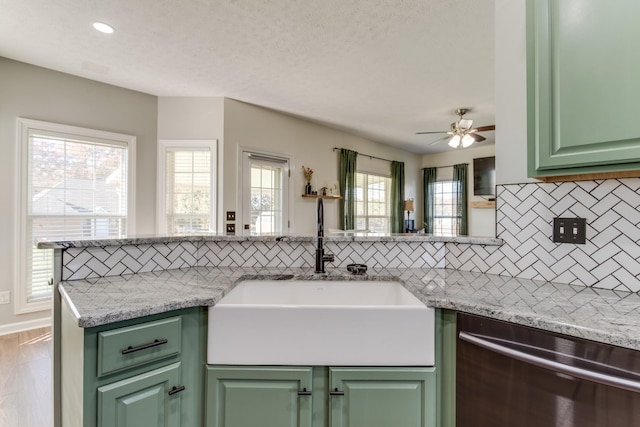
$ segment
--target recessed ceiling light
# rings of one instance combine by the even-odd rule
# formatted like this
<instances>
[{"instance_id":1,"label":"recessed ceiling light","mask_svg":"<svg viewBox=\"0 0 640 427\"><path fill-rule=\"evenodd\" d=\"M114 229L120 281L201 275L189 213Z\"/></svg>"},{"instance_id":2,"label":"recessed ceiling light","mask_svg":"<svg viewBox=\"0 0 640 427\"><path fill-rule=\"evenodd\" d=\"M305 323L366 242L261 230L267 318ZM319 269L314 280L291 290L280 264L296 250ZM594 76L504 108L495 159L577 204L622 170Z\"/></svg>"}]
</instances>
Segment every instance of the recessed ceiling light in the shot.
<instances>
[{"instance_id":1,"label":"recessed ceiling light","mask_svg":"<svg viewBox=\"0 0 640 427\"><path fill-rule=\"evenodd\" d=\"M101 32L103 33L110 34L114 32L115 30L113 27L105 23L101 22L95 22L94 21L93 26L96 30Z\"/></svg>"}]
</instances>

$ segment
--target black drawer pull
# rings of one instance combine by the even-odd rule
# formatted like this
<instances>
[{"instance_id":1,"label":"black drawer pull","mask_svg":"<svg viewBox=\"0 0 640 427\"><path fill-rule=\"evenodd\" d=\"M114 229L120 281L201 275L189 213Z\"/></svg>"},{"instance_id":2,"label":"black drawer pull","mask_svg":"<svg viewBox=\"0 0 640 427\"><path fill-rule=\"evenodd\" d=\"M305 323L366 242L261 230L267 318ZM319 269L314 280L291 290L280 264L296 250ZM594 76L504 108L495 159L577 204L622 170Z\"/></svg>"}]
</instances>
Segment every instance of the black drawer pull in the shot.
<instances>
[{"instance_id":1,"label":"black drawer pull","mask_svg":"<svg viewBox=\"0 0 640 427\"><path fill-rule=\"evenodd\" d=\"M311 396L312 394L312 392L307 390L306 388L303 388L303 390L300 390L297 392L298 396Z\"/></svg>"},{"instance_id":2,"label":"black drawer pull","mask_svg":"<svg viewBox=\"0 0 640 427\"><path fill-rule=\"evenodd\" d=\"M167 339L157 339L153 341L153 342L134 347L130 346L128 348L121 350L121 351L123 355L150 348L169 343Z\"/></svg>"},{"instance_id":3,"label":"black drawer pull","mask_svg":"<svg viewBox=\"0 0 640 427\"><path fill-rule=\"evenodd\" d=\"M168 395L172 395L180 392L185 390L186 387L182 385L183 386L173 386L171 390L168 391Z\"/></svg>"},{"instance_id":4,"label":"black drawer pull","mask_svg":"<svg viewBox=\"0 0 640 427\"><path fill-rule=\"evenodd\" d=\"M343 391L341 391L336 387L334 390L329 392L330 395L333 396L342 396L346 393Z\"/></svg>"}]
</instances>

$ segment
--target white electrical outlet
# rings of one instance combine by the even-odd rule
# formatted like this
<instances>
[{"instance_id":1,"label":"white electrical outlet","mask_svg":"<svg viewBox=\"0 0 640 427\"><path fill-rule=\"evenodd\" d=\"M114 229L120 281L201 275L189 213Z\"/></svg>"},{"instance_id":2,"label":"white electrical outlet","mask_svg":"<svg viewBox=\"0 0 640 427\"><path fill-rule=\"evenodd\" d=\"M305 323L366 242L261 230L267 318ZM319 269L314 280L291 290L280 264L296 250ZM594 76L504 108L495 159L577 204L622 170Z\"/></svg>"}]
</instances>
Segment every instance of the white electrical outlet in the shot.
<instances>
[{"instance_id":1,"label":"white electrical outlet","mask_svg":"<svg viewBox=\"0 0 640 427\"><path fill-rule=\"evenodd\" d=\"M9 304L10 302L10 291L2 291L4 292L0 292L0 305Z\"/></svg>"}]
</instances>

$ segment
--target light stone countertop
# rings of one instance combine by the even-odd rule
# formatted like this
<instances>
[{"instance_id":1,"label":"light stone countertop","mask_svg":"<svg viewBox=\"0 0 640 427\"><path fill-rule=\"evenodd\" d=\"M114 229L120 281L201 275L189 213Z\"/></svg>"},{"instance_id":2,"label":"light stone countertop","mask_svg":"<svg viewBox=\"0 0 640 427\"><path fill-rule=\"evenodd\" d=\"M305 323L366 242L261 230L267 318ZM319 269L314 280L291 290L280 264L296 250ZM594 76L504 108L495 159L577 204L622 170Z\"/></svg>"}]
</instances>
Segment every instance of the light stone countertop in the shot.
<instances>
[{"instance_id":1,"label":"light stone countertop","mask_svg":"<svg viewBox=\"0 0 640 427\"><path fill-rule=\"evenodd\" d=\"M191 242L273 242L277 241L298 242L316 242L316 236L253 235L229 235L207 234L195 234L191 235L155 236L141 236L107 239L63 240L39 241L37 245L38 249L55 249L136 245L160 243ZM434 242L472 244L494 246L499 246L503 244L502 239L490 237L458 236L443 236L413 233L388 234L360 232L356 233L346 232L326 233L324 237L325 242L363 242L367 241L384 242Z\"/></svg>"},{"instance_id":2,"label":"light stone countertop","mask_svg":"<svg viewBox=\"0 0 640 427\"><path fill-rule=\"evenodd\" d=\"M355 276L342 269L330 269L326 275L314 274L312 268L219 268L195 267L190 269L173 270L63 282L59 283L59 291L76 316L80 327L86 328L183 308L214 305L241 280L250 278L328 280L398 280L426 305L479 315L545 330L633 349L640 350L640 295L636 294L485 274L443 269L386 269L370 271L366 275Z\"/></svg>"}]
</instances>

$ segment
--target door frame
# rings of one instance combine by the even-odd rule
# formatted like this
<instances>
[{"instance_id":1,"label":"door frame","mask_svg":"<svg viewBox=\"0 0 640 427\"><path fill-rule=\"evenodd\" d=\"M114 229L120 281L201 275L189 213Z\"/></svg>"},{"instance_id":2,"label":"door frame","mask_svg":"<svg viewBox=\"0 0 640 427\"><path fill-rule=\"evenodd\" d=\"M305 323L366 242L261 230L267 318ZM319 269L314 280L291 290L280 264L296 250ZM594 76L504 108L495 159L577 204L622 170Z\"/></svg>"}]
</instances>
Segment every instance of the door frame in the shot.
<instances>
[{"instance_id":1,"label":"door frame","mask_svg":"<svg viewBox=\"0 0 640 427\"><path fill-rule=\"evenodd\" d=\"M255 154L264 157L266 161L270 158L277 160L285 160L287 167L283 178L288 180L286 192L287 206L283 206L283 211L286 211L288 220L288 227L283 223L282 235L291 235L294 231L294 222L293 209L294 203L293 199L294 195L293 189L292 172L294 168L294 155L287 153L273 152L249 146L238 145L237 168L237 181L238 195L236 199L236 234L241 235L249 234L250 230L244 230L245 218L245 213L244 206L245 202L244 197L245 180L244 161L246 155Z\"/></svg>"}]
</instances>

